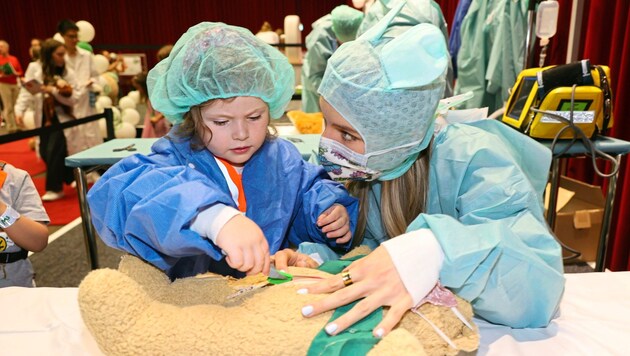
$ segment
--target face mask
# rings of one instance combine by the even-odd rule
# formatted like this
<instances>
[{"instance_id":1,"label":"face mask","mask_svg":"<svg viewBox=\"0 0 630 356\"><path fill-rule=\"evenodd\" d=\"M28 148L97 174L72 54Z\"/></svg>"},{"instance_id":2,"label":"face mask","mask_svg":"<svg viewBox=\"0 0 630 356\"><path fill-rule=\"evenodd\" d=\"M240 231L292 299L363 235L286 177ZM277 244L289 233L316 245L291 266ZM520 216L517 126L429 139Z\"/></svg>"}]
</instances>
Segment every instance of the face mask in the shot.
<instances>
[{"instance_id":1,"label":"face mask","mask_svg":"<svg viewBox=\"0 0 630 356\"><path fill-rule=\"evenodd\" d=\"M345 181L349 180L358 181L371 181L377 178L381 175L380 171L370 169L365 166L369 156L357 153L336 141L321 136L318 157L319 162L333 179L337 181Z\"/></svg>"}]
</instances>

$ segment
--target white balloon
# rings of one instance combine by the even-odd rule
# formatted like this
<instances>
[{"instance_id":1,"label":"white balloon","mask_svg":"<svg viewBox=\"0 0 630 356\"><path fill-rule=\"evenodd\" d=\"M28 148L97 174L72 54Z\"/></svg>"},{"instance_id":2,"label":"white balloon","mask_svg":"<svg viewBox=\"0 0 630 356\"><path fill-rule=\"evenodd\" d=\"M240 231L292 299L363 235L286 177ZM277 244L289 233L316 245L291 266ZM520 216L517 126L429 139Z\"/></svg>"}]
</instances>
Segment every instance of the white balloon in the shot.
<instances>
[{"instance_id":1,"label":"white balloon","mask_svg":"<svg viewBox=\"0 0 630 356\"><path fill-rule=\"evenodd\" d=\"M135 126L136 125L138 124L140 120L140 116L139 112L135 109L131 108L127 108L122 111L121 116L122 114L122 121L125 122L129 123Z\"/></svg>"},{"instance_id":2,"label":"white balloon","mask_svg":"<svg viewBox=\"0 0 630 356\"><path fill-rule=\"evenodd\" d=\"M113 117L114 127L117 128L118 128L121 123L122 123L121 114L120 110L117 107L113 106L110 108L113 112Z\"/></svg>"},{"instance_id":3,"label":"white balloon","mask_svg":"<svg viewBox=\"0 0 630 356\"><path fill-rule=\"evenodd\" d=\"M125 110L123 109L131 108L135 109L136 107L136 102L131 97L127 96L123 97L119 100L119 105L120 109Z\"/></svg>"},{"instance_id":4,"label":"white balloon","mask_svg":"<svg viewBox=\"0 0 630 356\"><path fill-rule=\"evenodd\" d=\"M104 108L100 102L99 104L98 100L95 104L95 111L98 115L99 114L104 112Z\"/></svg>"},{"instance_id":5,"label":"white balloon","mask_svg":"<svg viewBox=\"0 0 630 356\"><path fill-rule=\"evenodd\" d=\"M97 103L101 103L99 104L104 108L108 108L112 107L112 100L111 98L107 96L102 95L97 98Z\"/></svg>"},{"instance_id":6,"label":"white balloon","mask_svg":"<svg viewBox=\"0 0 630 356\"><path fill-rule=\"evenodd\" d=\"M93 63L94 69L98 74L102 74L106 72L109 66L109 61L104 55L98 54L93 56Z\"/></svg>"},{"instance_id":7,"label":"white balloon","mask_svg":"<svg viewBox=\"0 0 630 356\"><path fill-rule=\"evenodd\" d=\"M140 94L138 90L133 90L128 93L127 96L131 98L135 101L136 104L140 103Z\"/></svg>"},{"instance_id":8,"label":"white balloon","mask_svg":"<svg viewBox=\"0 0 630 356\"><path fill-rule=\"evenodd\" d=\"M35 116L33 110L29 110L24 113L23 120L24 127L29 130L31 129L35 129L36 128L35 121Z\"/></svg>"},{"instance_id":9,"label":"white balloon","mask_svg":"<svg viewBox=\"0 0 630 356\"><path fill-rule=\"evenodd\" d=\"M77 27L79 27L78 35L79 39L79 41L84 42L90 42L94 39L95 35L95 30L92 24L86 21L82 20L77 22L76 23Z\"/></svg>"},{"instance_id":10,"label":"white balloon","mask_svg":"<svg viewBox=\"0 0 630 356\"><path fill-rule=\"evenodd\" d=\"M135 126L127 122L122 122L122 124L115 130L115 134L116 138L135 138L136 136L136 130Z\"/></svg>"},{"instance_id":11,"label":"white balloon","mask_svg":"<svg viewBox=\"0 0 630 356\"><path fill-rule=\"evenodd\" d=\"M106 120L105 119L102 119L98 120L100 135L101 133L102 138L106 138L107 136L106 124Z\"/></svg>"},{"instance_id":12,"label":"white balloon","mask_svg":"<svg viewBox=\"0 0 630 356\"><path fill-rule=\"evenodd\" d=\"M60 33L55 33L55 36L54 34L53 39L58 41L62 43L63 44L65 44L65 41L63 37Z\"/></svg>"}]
</instances>

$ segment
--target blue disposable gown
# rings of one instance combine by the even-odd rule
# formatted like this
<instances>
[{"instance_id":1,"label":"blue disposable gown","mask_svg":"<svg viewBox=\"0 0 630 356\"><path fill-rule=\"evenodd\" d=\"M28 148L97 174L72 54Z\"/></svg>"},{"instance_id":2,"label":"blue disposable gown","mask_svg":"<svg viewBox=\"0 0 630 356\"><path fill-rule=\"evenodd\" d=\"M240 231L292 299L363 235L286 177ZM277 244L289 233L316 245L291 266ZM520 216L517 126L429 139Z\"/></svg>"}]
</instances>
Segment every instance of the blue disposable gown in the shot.
<instances>
[{"instance_id":1,"label":"blue disposable gown","mask_svg":"<svg viewBox=\"0 0 630 356\"><path fill-rule=\"evenodd\" d=\"M445 256L440 275L440 282L462 298L471 302L476 315L491 322L517 328L546 326L555 314L564 289L563 267L560 247L549 230L543 215L542 195L547 179L551 156L550 151L533 140L494 120L485 120L474 123L449 125L434 138L430 168L427 212L419 215L408 227L408 231L424 228L430 229L440 244ZM366 232L363 243L373 248L388 239L381 222L380 209L381 182L373 182ZM318 252L324 259L335 255L321 245L304 244L299 248L306 253Z\"/></svg>"},{"instance_id":2,"label":"blue disposable gown","mask_svg":"<svg viewBox=\"0 0 630 356\"><path fill-rule=\"evenodd\" d=\"M211 153L206 149L192 150L188 141L176 142L164 137L153 145L151 154L130 156L111 167L89 191L88 198L94 225L99 235L107 245L136 255L163 270L173 279L219 269L217 262L223 258L219 248L210 241L190 229L191 222L199 212L217 203L236 207L224 177ZM256 222L265 234L272 254L283 248L306 241L317 242L344 249L350 245L336 246L333 239L328 239L316 224L317 217L336 202L345 206L351 218L351 230L355 227L358 205L356 199L350 197L343 186L330 180L326 172L320 167L305 162L294 145L283 139L267 140L244 166L242 180L247 203L246 216Z\"/></svg>"}]
</instances>

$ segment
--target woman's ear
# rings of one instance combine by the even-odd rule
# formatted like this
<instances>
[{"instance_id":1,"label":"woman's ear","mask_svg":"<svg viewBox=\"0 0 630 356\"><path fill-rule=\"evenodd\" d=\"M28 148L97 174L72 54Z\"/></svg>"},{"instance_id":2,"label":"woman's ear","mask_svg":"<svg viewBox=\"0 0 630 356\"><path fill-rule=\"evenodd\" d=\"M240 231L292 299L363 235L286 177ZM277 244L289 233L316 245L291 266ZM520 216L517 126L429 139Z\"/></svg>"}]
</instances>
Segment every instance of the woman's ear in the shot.
<instances>
[{"instance_id":1,"label":"woman's ear","mask_svg":"<svg viewBox=\"0 0 630 356\"><path fill-rule=\"evenodd\" d=\"M436 26L429 24L420 24L413 27L384 45L380 54L381 61L390 83L390 88L395 89L412 88L426 85L437 79L445 73L448 67L449 57L444 35Z\"/></svg>"}]
</instances>

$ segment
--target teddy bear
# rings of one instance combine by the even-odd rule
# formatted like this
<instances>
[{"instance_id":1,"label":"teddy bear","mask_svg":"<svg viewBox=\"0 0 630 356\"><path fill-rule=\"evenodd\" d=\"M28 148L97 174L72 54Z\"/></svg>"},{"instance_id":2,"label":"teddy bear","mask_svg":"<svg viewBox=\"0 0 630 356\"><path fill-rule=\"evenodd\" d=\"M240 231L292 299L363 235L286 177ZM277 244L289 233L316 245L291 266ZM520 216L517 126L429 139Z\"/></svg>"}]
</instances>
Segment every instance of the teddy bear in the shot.
<instances>
[{"instance_id":1,"label":"teddy bear","mask_svg":"<svg viewBox=\"0 0 630 356\"><path fill-rule=\"evenodd\" d=\"M127 255L122 257L118 270L102 269L91 271L80 284L78 300L83 321L103 352L108 355L314 355L346 354L354 350L352 342L341 344L336 339L325 334L323 328L329 321L334 312L327 312L311 318L304 318L300 312L301 307L326 295L298 294L297 289L331 275L316 269L292 267L287 271L293 278L290 282L269 286L267 277L261 274L240 279L208 274L171 281L161 270L133 256ZM479 332L472 321L472 308L468 302L457 297L457 309L461 314L459 318L450 308L426 303L419 307L416 312L408 311L396 328L368 350L369 355L451 355L473 353L478 349ZM354 331L352 327L340 334L351 336ZM461 321L461 316L468 321L468 327ZM368 338L373 338L370 330L365 332ZM446 339L439 336L440 331L445 334ZM354 345L362 344L360 339Z\"/></svg>"}]
</instances>

